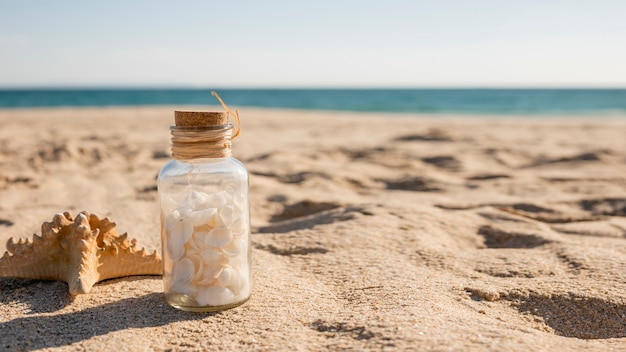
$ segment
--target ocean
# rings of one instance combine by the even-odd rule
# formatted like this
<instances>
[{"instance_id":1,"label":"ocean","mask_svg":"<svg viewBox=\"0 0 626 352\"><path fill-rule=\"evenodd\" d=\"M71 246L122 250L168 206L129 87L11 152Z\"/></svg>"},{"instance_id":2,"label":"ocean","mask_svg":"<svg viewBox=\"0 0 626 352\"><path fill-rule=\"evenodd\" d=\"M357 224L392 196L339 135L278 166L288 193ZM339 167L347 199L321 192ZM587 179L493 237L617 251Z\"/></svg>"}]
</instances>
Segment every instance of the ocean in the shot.
<instances>
[{"instance_id":1,"label":"ocean","mask_svg":"<svg viewBox=\"0 0 626 352\"><path fill-rule=\"evenodd\" d=\"M626 116L626 89L215 89L230 107L253 107L378 112L445 114L544 115L571 115ZM211 89L0 89L0 108L136 106L151 105L218 105L217 101L210 95Z\"/></svg>"}]
</instances>

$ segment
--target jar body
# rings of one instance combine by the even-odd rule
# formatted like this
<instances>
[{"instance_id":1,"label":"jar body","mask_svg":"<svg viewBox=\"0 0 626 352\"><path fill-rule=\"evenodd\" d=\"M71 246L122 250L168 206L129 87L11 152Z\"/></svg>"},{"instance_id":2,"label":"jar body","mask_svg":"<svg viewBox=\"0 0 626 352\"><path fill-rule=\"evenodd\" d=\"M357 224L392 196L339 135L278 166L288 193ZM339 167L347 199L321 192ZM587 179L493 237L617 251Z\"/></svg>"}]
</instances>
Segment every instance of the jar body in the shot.
<instances>
[{"instance_id":1,"label":"jar body","mask_svg":"<svg viewBox=\"0 0 626 352\"><path fill-rule=\"evenodd\" d=\"M161 214L161 225L164 291L168 303L177 308L190 311L214 311L232 308L249 300L251 287L250 234L250 222L248 192L248 172L237 159L230 157L214 159L195 159L187 161L171 160L159 172L157 184Z\"/></svg>"}]
</instances>

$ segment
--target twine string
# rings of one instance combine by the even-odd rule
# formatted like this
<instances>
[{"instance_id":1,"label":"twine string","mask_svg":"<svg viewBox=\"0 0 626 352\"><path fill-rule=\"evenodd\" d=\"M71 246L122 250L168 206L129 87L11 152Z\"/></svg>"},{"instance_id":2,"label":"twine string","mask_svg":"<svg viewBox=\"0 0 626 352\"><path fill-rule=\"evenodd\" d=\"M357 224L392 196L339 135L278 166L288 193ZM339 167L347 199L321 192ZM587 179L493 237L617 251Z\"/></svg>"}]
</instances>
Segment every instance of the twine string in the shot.
<instances>
[{"instance_id":1,"label":"twine string","mask_svg":"<svg viewBox=\"0 0 626 352\"><path fill-rule=\"evenodd\" d=\"M237 110L236 108L234 113L223 101L218 94L214 91L210 93L219 101L221 105L227 113L230 118L232 116L235 123L235 130L233 133L232 139L234 139L239 136L241 130L238 109Z\"/></svg>"},{"instance_id":2,"label":"twine string","mask_svg":"<svg viewBox=\"0 0 626 352\"><path fill-rule=\"evenodd\" d=\"M227 106L216 92L212 91L212 95L218 100L226 112L229 118L233 118L234 124L207 126L171 126L172 144L171 151L174 158L181 160L186 160L198 158L224 158L232 156L232 140L239 136L241 130L238 110L233 111Z\"/></svg>"},{"instance_id":3,"label":"twine string","mask_svg":"<svg viewBox=\"0 0 626 352\"><path fill-rule=\"evenodd\" d=\"M198 158L224 158L232 156L232 144L233 124L226 125L201 127L186 127L172 126L170 127L172 138L172 145L171 149L173 157L180 160L186 160Z\"/></svg>"}]
</instances>

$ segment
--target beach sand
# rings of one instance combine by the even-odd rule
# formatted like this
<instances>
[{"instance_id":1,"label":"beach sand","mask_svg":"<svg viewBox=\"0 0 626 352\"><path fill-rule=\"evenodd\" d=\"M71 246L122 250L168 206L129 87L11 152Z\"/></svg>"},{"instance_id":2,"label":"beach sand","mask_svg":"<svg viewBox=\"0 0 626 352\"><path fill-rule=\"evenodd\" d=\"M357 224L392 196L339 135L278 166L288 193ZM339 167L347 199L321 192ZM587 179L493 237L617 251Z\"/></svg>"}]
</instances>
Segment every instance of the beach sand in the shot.
<instances>
[{"instance_id":1,"label":"beach sand","mask_svg":"<svg viewBox=\"0 0 626 352\"><path fill-rule=\"evenodd\" d=\"M249 168L252 223L253 298L241 307L215 314L181 312L165 304L160 276L146 276L116 279L98 283L89 294L69 297L66 283L18 279L0 279L0 350L78 350L101 351L182 350L511 350L626 350L626 119L560 118L481 118L251 109L241 109L242 135L234 142L234 154ZM119 233L127 232L149 251L160 250L159 210L156 201L156 174L169 159L170 127L175 107L136 108L0 110L0 251L10 237L31 238L57 212L86 210L115 220Z\"/></svg>"}]
</instances>

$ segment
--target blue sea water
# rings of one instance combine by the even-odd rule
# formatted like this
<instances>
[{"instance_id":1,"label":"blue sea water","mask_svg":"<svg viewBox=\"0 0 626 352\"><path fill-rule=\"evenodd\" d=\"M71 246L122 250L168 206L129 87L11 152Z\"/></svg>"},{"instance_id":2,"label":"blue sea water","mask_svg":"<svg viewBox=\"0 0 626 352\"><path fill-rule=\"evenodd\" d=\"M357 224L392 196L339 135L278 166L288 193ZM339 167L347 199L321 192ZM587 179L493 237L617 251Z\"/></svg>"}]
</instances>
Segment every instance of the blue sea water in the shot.
<instances>
[{"instance_id":1,"label":"blue sea water","mask_svg":"<svg viewBox=\"0 0 626 352\"><path fill-rule=\"evenodd\" d=\"M479 114L530 115L577 115L581 114L626 116L626 89L217 89L218 93L232 107L258 107L327 110L385 112ZM0 108L113 106L172 105L217 105L217 101L210 95L211 89L0 89Z\"/></svg>"}]
</instances>

